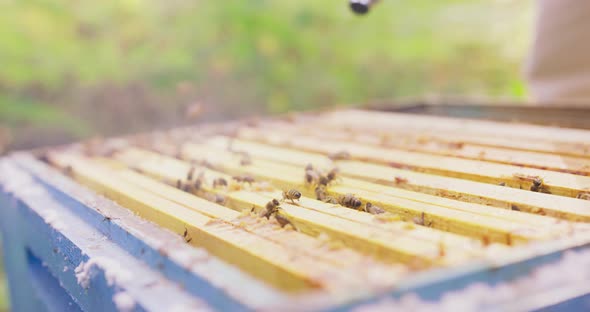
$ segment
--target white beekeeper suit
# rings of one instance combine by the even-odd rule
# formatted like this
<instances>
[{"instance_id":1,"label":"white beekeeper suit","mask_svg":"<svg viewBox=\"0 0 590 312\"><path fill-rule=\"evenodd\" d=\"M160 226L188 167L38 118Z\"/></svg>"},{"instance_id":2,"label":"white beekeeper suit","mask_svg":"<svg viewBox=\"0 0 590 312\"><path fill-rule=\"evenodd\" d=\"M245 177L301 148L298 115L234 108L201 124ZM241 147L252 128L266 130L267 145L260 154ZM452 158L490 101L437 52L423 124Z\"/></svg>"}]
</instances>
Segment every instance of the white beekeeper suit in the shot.
<instances>
[{"instance_id":1,"label":"white beekeeper suit","mask_svg":"<svg viewBox=\"0 0 590 312\"><path fill-rule=\"evenodd\" d=\"M590 0L539 0L538 13L536 25L536 32L528 62L525 68L525 74L529 84L531 94L536 101L549 104L554 103L576 103L590 106Z\"/></svg>"}]
</instances>

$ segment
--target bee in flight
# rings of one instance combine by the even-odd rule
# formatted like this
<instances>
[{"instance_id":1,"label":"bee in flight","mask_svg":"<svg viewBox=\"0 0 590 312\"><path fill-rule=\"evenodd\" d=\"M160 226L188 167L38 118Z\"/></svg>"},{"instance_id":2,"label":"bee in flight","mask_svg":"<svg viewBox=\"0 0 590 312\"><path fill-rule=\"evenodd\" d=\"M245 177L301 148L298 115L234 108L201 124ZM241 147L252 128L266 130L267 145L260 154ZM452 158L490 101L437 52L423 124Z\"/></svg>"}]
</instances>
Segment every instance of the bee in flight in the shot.
<instances>
[{"instance_id":1,"label":"bee in flight","mask_svg":"<svg viewBox=\"0 0 590 312\"><path fill-rule=\"evenodd\" d=\"M517 173L512 175L519 180L525 181L529 181L532 183L530 187L530 191L537 192L547 193L551 194L550 193L547 187L544 183L544 179L538 176L525 175Z\"/></svg>"},{"instance_id":2,"label":"bee in flight","mask_svg":"<svg viewBox=\"0 0 590 312\"><path fill-rule=\"evenodd\" d=\"M326 177L326 185L330 183L336 179L338 174L339 170L338 168L333 168L327 173L325 177Z\"/></svg>"},{"instance_id":3,"label":"bee in flight","mask_svg":"<svg viewBox=\"0 0 590 312\"><path fill-rule=\"evenodd\" d=\"M320 176L316 170L315 171L311 165L312 164L308 164L305 169L305 177L304 179L307 184L313 184L317 183L318 180L319 182Z\"/></svg>"},{"instance_id":4,"label":"bee in flight","mask_svg":"<svg viewBox=\"0 0 590 312\"><path fill-rule=\"evenodd\" d=\"M193 190L196 191L200 191L204 180L204 172L200 172L195 181L193 186Z\"/></svg>"},{"instance_id":5,"label":"bee in flight","mask_svg":"<svg viewBox=\"0 0 590 312\"><path fill-rule=\"evenodd\" d=\"M337 174L339 171L339 169L338 168L334 168L327 174L327 178L331 181L335 179L336 179Z\"/></svg>"},{"instance_id":6,"label":"bee in flight","mask_svg":"<svg viewBox=\"0 0 590 312\"><path fill-rule=\"evenodd\" d=\"M327 203L336 204L338 203L337 200L336 200L330 196L328 196L326 195L325 186L321 185L318 185L315 189L316 199Z\"/></svg>"}]
</instances>

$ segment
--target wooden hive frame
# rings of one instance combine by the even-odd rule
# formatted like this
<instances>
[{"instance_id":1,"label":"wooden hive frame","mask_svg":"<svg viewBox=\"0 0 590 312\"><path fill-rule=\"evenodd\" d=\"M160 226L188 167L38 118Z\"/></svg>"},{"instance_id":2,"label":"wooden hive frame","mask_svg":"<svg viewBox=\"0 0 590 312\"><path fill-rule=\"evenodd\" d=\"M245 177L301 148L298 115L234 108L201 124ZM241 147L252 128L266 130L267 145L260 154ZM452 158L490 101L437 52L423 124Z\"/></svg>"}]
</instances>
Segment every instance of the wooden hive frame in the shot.
<instances>
[{"instance_id":1,"label":"wooden hive frame","mask_svg":"<svg viewBox=\"0 0 590 312\"><path fill-rule=\"evenodd\" d=\"M581 248L590 242L590 201L586 200L590 185L589 131L415 116L357 111L336 111L313 116L300 115L284 120L268 120L222 127L191 128L51 150L44 154L45 159L71 177L146 219L172 231L188 245L199 247L292 298L312 294L330 307L371 296L385 289L398 289L387 294L397 296L414 289L424 298L439 298L442 292L474 281L509 280L541 264L557 260L566 249ZM337 167L336 178L326 185L324 195L335 199L332 203L316 199L317 181L305 181L305 168L309 163L320 176ZM385 213L377 215L345 207L342 199L349 196L385 209ZM279 209L268 218L260 217L274 198L280 200ZM297 189L303 196L297 200L282 199L283 192ZM417 283L408 278L414 273L429 277ZM516 146L510 139L498 137L509 134L524 144ZM444 270L441 276L428 275L434 269ZM217 178L226 181L221 186L212 182ZM253 178L252 182L236 181L245 177ZM535 179L541 182L533 192ZM509 273L527 267L520 274ZM344 308L363 304L361 300Z\"/></svg>"}]
</instances>

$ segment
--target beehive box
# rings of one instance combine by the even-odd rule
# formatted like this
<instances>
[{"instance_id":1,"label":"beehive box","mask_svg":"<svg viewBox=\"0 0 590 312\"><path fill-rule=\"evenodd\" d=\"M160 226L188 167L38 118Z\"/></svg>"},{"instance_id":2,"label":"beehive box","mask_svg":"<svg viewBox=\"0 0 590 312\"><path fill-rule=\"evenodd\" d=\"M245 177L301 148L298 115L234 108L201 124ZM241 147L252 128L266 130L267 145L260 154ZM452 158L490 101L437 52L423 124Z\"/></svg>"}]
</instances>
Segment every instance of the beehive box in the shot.
<instances>
[{"instance_id":1,"label":"beehive box","mask_svg":"<svg viewBox=\"0 0 590 312\"><path fill-rule=\"evenodd\" d=\"M304 310L364 311L417 310L481 310L588 309L590 269L590 131L529 125L356 110L344 110L199 126L105 140L95 140L28 153L16 153L0 160L1 222L12 303L16 310L256 310L273 311Z\"/></svg>"}]
</instances>

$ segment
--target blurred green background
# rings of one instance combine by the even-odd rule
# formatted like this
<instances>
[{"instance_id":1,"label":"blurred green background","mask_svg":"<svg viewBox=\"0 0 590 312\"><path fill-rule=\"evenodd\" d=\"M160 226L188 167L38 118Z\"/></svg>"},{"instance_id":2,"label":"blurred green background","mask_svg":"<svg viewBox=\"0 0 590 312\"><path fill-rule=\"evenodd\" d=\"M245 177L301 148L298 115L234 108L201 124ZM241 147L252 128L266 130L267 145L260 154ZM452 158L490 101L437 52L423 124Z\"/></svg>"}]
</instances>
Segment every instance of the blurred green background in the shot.
<instances>
[{"instance_id":1,"label":"blurred green background","mask_svg":"<svg viewBox=\"0 0 590 312\"><path fill-rule=\"evenodd\" d=\"M185 118L187 108L201 106L204 110L201 120L216 120L246 115L365 103L375 99L383 100L431 94L524 98L526 91L520 72L529 42L534 9L532 1L426 0L384 0L367 16L358 17L351 13L345 0L250 1L152 0L87 1L64 0L0 0L0 154L7 150L62 143L99 134L105 136L171 126L189 122ZM6 302L0 295L0 309Z\"/></svg>"},{"instance_id":2,"label":"blurred green background","mask_svg":"<svg viewBox=\"0 0 590 312\"><path fill-rule=\"evenodd\" d=\"M428 94L474 95L523 97L527 94L519 72L528 45L533 12L531 1L423 0L404 1L384 0L367 16L353 16L345 0L251 1L152 0L88 1L60 0L1 0L0 8L0 139L11 142L12 149L65 142L99 133L105 135L172 126L182 121L187 106L198 103L206 108L205 119L228 118L246 114L273 113L337 105L358 104L374 99L387 99Z\"/></svg>"}]
</instances>

